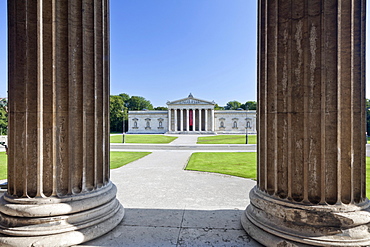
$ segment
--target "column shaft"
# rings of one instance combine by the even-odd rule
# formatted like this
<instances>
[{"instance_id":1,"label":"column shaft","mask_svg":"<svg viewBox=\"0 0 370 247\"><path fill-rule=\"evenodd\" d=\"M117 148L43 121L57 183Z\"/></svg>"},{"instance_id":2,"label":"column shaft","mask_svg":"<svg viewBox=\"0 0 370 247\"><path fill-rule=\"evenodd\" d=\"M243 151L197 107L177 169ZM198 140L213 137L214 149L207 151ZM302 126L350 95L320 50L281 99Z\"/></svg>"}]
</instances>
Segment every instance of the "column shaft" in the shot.
<instances>
[{"instance_id":1,"label":"column shaft","mask_svg":"<svg viewBox=\"0 0 370 247\"><path fill-rule=\"evenodd\" d=\"M168 109L168 130L169 132L172 131L172 109Z\"/></svg>"},{"instance_id":2,"label":"column shaft","mask_svg":"<svg viewBox=\"0 0 370 247\"><path fill-rule=\"evenodd\" d=\"M263 226L264 231L271 232L283 231L282 237L309 245L322 245L341 246L345 243L370 244L370 236L365 226L370 220L358 221L351 216L351 211L370 216L365 209L370 206L365 196L365 76L365 1L306 0L297 2L259 0L258 65L258 185L251 193L251 205L247 210L246 215L256 228ZM276 213L272 211L261 213L256 212L274 205L280 209ZM353 223L346 223L333 212L339 212ZM255 232L244 221L244 226L253 236ZM313 216L321 213L325 214L325 221ZM345 231L358 233L340 236ZM266 246L271 244L259 238ZM313 240L319 236L320 240Z\"/></svg>"},{"instance_id":3,"label":"column shaft","mask_svg":"<svg viewBox=\"0 0 370 247\"><path fill-rule=\"evenodd\" d=\"M210 118L211 124L211 131L214 132L214 120L215 122L214 115L214 109L211 109L211 120Z\"/></svg>"},{"instance_id":4,"label":"column shaft","mask_svg":"<svg viewBox=\"0 0 370 247\"><path fill-rule=\"evenodd\" d=\"M199 131L202 131L202 109L199 109Z\"/></svg>"},{"instance_id":5,"label":"column shaft","mask_svg":"<svg viewBox=\"0 0 370 247\"><path fill-rule=\"evenodd\" d=\"M203 130L208 131L208 117L209 119L208 109L206 109L204 110L205 116L205 129Z\"/></svg>"},{"instance_id":6,"label":"column shaft","mask_svg":"<svg viewBox=\"0 0 370 247\"><path fill-rule=\"evenodd\" d=\"M174 131L178 131L177 122L178 122L177 109L174 109Z\"/></svg>"},{"instance_id":7,"label":"column shaft","mask_svg":"<svg viewBox=\"0 0 370 247\"><path fill-rule=\"evenodd\" d=\"M104 0L77 2L57 1L17 2L8 0L9 50L9 130L8 191L0 200L0 232L7 235L23 236L21 238L0 236L0 242L21 246L40 240L46 247L51 239L63 239L65 243L76 244L100 236L116 226L123 217L123 209L115 198L116 188L109 180L109 19L108 2ZM72 239L73 231L79 232L85 237ZM90 224L84 224L89 220L89 216L80 216L82 211L91 213ZM96 232L88 232L89 227L96 227ZM99 201L93 198L99 196ZM105 226L109 221L110 227Z\"/></svg>"}]
</instances>

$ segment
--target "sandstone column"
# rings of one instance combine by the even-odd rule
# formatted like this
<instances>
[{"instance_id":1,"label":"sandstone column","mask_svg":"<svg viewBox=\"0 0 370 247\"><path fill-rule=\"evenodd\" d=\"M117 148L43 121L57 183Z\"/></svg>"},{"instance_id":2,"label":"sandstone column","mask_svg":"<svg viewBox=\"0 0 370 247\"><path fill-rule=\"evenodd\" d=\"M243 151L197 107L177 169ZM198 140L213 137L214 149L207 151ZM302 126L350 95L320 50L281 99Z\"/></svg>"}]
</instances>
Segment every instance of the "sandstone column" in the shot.
<instances>
[{"instance_id":1,"label":"sandstone column","mask_svg":"<svg viewBox=\"0 0 370 247\"><path fill-rule=\"evenodd\" d=\"M109 22L108 0L88 0L86 1L8 1L9 53L9 124L8 191L0 200L0 246L66 246L81 243L102 235L114 228L123 219L123 209L116 197L116 188L109 180Z\"/></svg>"},{"instance_id":2,"label":"sandstone column","mask_svg":"<svg viewBox=\"0 0 370 247\"><path fill-rule=\"evenodd\" d=\"M369 202L365 195L365 34L365 0L342 1L334 0L309 0L295 1L259 0L258 61L258 184L250 193L251 203L246 210L242 223L247 232L258 241L267 246L361 246L370 245L370 236L367 225L370 221Z\"/></svg>"}]
</instances>

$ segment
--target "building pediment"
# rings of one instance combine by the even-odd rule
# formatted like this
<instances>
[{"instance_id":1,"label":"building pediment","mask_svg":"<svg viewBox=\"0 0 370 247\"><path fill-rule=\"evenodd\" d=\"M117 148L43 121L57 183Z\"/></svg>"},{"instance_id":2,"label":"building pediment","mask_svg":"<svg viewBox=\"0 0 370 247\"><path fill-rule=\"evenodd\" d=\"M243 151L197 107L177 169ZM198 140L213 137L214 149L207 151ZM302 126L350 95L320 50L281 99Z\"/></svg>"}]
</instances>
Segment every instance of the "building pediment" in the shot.
<instances>
[{"instance_id":1,"label":"building pediment","mask_svg":"<svg viewBox=\"0 0 370 247\"><path fill-rule=\"evenodd\" d=\"M208 101L196 98L193 97L191 93L187 98L179 99L181 100L169 101L168 100L167 105L215 105L215 102Z\"/></svg>"}]
</instances>

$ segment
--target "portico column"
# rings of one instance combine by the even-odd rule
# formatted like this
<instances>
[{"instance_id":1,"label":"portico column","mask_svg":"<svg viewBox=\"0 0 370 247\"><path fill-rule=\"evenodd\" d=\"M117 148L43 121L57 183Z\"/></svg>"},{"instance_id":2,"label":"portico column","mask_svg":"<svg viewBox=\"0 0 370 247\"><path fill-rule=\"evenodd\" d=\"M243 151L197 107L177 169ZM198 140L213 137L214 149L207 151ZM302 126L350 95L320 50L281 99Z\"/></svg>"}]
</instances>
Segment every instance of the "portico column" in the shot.
<instances>
[{"instance_id":1,"label":"portico column","mask_svg":"<svg viewBox=\"0 0 370 247\"><path fill-rule=\"evenodd\" d=\"M369 224L370 220L370 204L365 195L365 122L365 0L342 1L326 0L284 1L259 0L258 70L258 184L250 193L250 204L245 212L242 223L247 232L258 241L267 246L370 246Z\"/></svg>"},{"instance_id":2,"label":"portico column","mask_svg":"<svg viewBox=\"0 0 370 247\"><path fill-rule=\"evenodd\" d=\"M189 109L186 109L186 131L189 131Z\"/></svg>"},{"instance_id":3,"label":"portico column","mask_svg":"<svg viewBox=\"0 0 370 247\"><path fill-rule=\"evenodd\" d=\"M214 109L211 109L211 117L210 122L211 120L211 131L214 132Z\"/></svg>"},{"instance_id":4,"label":"portico column","mask_svg":"<svg viewBox=\"0 0 370 247\"><path fill-rule=\"evenodd\" d=\"M178 131L177 124L178 119L177 114L177 109L174 109L174 131Z\"/></svg>"},{"instance_id":5,"label":"portico column","mask_svg":"<svg viewBox=\"0 0 370 247\"><path fill-rule=\"evenodd\" d=\"M0 200L0 246L66 246L78 244L103 235L119 224L123 217L123 208L116 198L116 188L110 180L109 159L109 19L108 2L103 0L93 1L8 1L9 59L9 115L8 190Z\"/></svg>"},{"instance_id":6,"label":"portico column","mask_svg":"<svg viewBox=\"0 0 370 247\"><path fill-rule=\"evenodd\" d=\"M199 131L202 131L202 109L199 109Z\"/></svg>"},{"instance_id":7,"label":"portico column","mask_svg":"<svg viewBox=\"0 0 370 247\"><path fill-rule=\"evenodd\" d=\"M205 131L208 131L208 109L205 109Z\"/></svg>"},{"instance_id":8,"label":"portico column","mask_svg":"<svg viewBox=\"0 0 370 247\"><path fill-rule=\"evenodd\" d=\"M171 129L172 127L172 123L171 125L172 119L172 110L170 109L168 109L168 131L169 131L173 130Z\"/></svg>"}]
</instances>

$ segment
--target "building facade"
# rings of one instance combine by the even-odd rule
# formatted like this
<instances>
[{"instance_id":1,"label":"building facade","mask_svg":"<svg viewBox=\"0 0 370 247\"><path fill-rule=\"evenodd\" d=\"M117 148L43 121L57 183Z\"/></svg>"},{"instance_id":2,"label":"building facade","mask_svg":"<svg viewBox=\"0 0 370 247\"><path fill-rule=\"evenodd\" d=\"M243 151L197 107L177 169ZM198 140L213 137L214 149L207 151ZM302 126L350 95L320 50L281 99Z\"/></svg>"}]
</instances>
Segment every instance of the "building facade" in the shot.
<instances>
[{"instance_id":1,"label":"building facade","mask_svg":"<svg viewBox=\"0 0 370 247\"><path fill-rule=\"evenodd\" d=\"M141 111L128 111L128 121L129 125L128 134L165 134L163 133L173 134L243 134L247 132L251 134L256 133L256 111L234 110L214 110L215 102L194 98L191 93L187 98L167 102L168 110L166 111L145 110Z\"/></svg>"}]
</instances>

